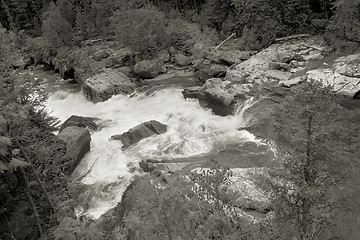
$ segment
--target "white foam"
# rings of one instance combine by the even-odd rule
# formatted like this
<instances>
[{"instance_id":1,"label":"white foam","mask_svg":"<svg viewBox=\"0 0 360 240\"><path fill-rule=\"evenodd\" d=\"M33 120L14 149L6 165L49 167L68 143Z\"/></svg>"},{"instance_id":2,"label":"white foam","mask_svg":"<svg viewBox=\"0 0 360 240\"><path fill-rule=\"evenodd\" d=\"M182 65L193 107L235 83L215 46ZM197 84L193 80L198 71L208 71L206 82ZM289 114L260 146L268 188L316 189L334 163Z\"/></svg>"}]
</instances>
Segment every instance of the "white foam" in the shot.
<instances>
[{"instance_id":1,"label":"white foam","mask_svg":"<svg viewBox=\"0 0 360 240\"><path fill-rule=\"evenodd\" d=\"M256 141L255 137L247 131L238 131L237 129L245 125L240 114L236 116L229 116L223 117L215 115L209 110L203 109L196 100L184 99L181 93L181 89L164 89L150 95L136 94L132 97L119 95L113 97L107 101L95 104L87 100L81 92L58 91L50 96L46 107L63 122L72 115L99 118L105 126L100 131L92 133L91 151L85 156L75 172L75 176L81 176L88 171L86 177L82 179L83 184L93 185L96 190L89 209L85 209L93 218L97 218L120 201L124 190L134 174L140 173L129 170L135 166L139 160L151 158L156 159L190 156L209 152L216 146L220 144L231 144L249 141ZM163 134L150 137L142 140L137 144L124 152L120 149L122 145L120 141L108 140L112 135L120 134L141 123L150 120L156 120L168 126L168 131ZM106 189L108 196L104 198L104 189L98 186L119 183L115 188Z\"/></svg>"}]
</instances>

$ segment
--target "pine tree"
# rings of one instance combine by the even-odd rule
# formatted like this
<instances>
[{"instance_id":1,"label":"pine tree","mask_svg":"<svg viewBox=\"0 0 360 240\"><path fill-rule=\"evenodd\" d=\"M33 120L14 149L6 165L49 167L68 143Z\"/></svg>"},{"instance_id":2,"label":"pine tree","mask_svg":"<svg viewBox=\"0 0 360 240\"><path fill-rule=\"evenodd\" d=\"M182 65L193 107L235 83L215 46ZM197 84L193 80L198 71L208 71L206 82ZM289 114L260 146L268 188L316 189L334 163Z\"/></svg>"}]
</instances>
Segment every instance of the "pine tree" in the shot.
<instances>
[{"instance_id":1,"label":"pine tree","mask_svg":"<svg viewBox=\"0 0 360 240\"><path fill-rule=\"evenodd\" d=\"M337 228L350 228L352 225L339 220L337 216L342 215L350 220L354 216L348 212L359 213L359 208L352 203L358 197L358 181L359 163L358 158L359 134L358 127L355 120L350 118L351 114L339 105L334 94L329 87L324 87L316 82L308 82L292 96L282 103L275 115L276 122L275 127L275 132L278 146L285 154L283 169L269 170L273 180L270 186L275 215L274 222L279 238L292 239L328 239L335 236L346 238L350 236L338 236Z\"/></svg>"}]
</instances>

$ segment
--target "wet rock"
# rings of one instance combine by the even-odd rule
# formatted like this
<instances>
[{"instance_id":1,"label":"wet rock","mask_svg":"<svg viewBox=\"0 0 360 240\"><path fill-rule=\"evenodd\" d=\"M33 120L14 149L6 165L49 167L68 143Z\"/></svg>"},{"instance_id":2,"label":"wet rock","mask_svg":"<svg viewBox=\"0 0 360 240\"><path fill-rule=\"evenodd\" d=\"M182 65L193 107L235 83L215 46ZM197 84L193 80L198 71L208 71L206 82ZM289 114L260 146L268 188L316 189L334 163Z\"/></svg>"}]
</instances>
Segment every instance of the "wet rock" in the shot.
<instances>
[{"instance_id":1,"label":"wet rock","mask_svg":"<svg viewBox=\"0 0 360 240\"><path fill-rule=\"evenodd\" d=\"M108 57L109 55L109 53L105 50L100 50L96 52L93 55L93 59L97 61L99 61Z\"/></svg>"},{"instance_id":2,"label":"wet rock","mask_svg":"<svg viewBox=\"0 0 360 240\"><path fill-rule=\"evenodd\" d=\"M135 64L134 69L134 73L140 77L143 78L153 78L157 76L162 70L163 65L162 64L160 61L155 59L156 60L143 60Z\"/></svg>"},{"instance_id":3,"label":"wet rock","mask_svg":"<svg viewBox=\"0 0 360 240\"><path fill-rule=\"evenodd\" d=\"M212 63L204 61L204 62L196 67L199 70L196 72L196 76L200 79L199 80L204 82L208 79L214 77L218 77L225 76L226 70L226 66L222 65L223 64Z\"/></svg>"},{"instance_id":4,"label":"wet rock","mask_svg":"<svg viewBox=\"0 0 360 240\"><path fill-rule=\"evenodd\" d=\"M93 102L97 102L104 101L110 98L114 95L119 94L129 94L133 92L137 85L133 83L130 78L120 71L110 70L105 70L105 71L97 74L91 77L86 79L83 84L82 89L87 98Z\"/></svg>"},{"instance_id":5,"label":"wet rock","mask_svg":"<svg viewBox=\"0 0 360 240\"><path fill-rule=\"evenodd\" d=\"M167 130L167 126L157 121L153 120L152 120L140 124L130 129L126 132L122 134L110 136L112 140L121 140L123 144L123 145L122 149L126 149L132 145L135 144L144 138L146 138L152 136L156 134L161 134L166 132Z\"/></svg>"},{"instance_id":6,"label":"wet rock","mask_svg":"<svg viewBox=\"0 0 360 240\"><path fill-rule=\"evenodd\" d=\"M86 129L81 127L73 126L68 126L58 133L57 137L66 143L66 152L67 156L71 159L70 169L70 173L74 170L79 163L80 161L83 157L90 149L90 144L91 138L89 130Z\"/></svg>"},{"instance_id":7,"label":"wet rock","mask_svg":"<svg viewBox=\"0 0 360 240\"><path fill-rule=\"evenodd\" d=\"M95 118L87 117L84 117L75 115L71 115L62 125L61 124L60 131L69 126L75 126L80 127L87 128L94 131L99 130L99 125L94 122L99 119Z\"/></svg>"},{"instance_id":8,"label":"wet rock","mask_svg":"<svg viewBox=\"0 0 360 240\"><path fill-rule=\"evenodd\" d=\"M177 55L176 53L174 57L175 59L175 64L179 66L186 67L184 66L188 66L192 64L192 60L191 57L183 55L184 54L179 53Z\"/></svg>"},{"instance_id":9,"label":"wet rock","mask_svg":"<svg viewBox=\"0 0 360 240\"><path fill-rule=\"evenodd\" d=\"M199 95L201 88L200 86L195 86L193 87L189 87L183 90L182 93L185 99L190 98L199 98Z\"/></svg>"}]
</instances>

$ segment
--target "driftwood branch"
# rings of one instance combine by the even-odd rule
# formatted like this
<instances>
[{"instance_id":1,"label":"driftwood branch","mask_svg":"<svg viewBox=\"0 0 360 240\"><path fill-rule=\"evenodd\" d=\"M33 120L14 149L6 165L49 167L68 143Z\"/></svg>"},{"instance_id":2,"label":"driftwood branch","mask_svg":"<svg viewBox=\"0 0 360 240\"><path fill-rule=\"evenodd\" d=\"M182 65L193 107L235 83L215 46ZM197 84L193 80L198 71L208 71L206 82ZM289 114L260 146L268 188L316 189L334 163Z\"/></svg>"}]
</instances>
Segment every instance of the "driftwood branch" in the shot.
<instances>
[{"instance_id":1,"label":"driftwood branch","mask_svg":"<svg viewBox=\"0 0 360 240\"><path fill-rule=\"evenodd\" d=\"M285 41L294 39L305 38L311 36L308 34L300 34L298 35L292 35L287 37L279 38L275 39L275 42Z\"/></svg>"},{"instance_id":2,"label":"driftwood branch","mask_svg":"<svg viewBox=\"0 0 360 240\"><path fill-rule=\"evenodd\" d=\"M224 40L217 46L210 52L216 51L224 44L229 40L237 34L233 33Z\"/></svg>"}]
</instances>

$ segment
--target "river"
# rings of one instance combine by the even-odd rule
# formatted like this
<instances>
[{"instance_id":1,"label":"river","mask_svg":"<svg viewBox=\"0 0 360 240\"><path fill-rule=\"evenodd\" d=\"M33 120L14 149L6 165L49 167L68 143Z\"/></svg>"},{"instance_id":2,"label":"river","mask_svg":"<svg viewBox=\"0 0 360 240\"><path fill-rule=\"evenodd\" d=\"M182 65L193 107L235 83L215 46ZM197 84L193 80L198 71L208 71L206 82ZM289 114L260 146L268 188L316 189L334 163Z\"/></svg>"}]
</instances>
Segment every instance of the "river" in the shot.
<instances>
[{"instance_id":1,"label":"river","mask_svg":"<svg viewBox=\"0 0 360 240\"><path fill-rule=\"evenodd\" d=\"M102 126L101 130L91 133L91 150L85 156L73 174L74 179L80 179L83 184L87 185L87 190L79 199L79 203L76 210L78 215L86 215L92 218L97 219L109 209L117 205L121 200L122 194L134 176L144 174L137 164L141 159L167 159L185 157L209 153L217 147L229 144L240 144L244 142L257 142L254 136L245 130L239 131L238 129L245 126L240 108L237 115L224 117L215 115L208 109L204 109L199 105L198 100L190 99L184 99L181 93L182 89L174 87L158 90L150 94L140 93L135 93L129 96L117 95L106 101L95 104L87 100L80 90L58 79L49 96L46 106L50 113L59 118L62 123L72 115L99 118L98 124ZM120 134L137 125L148 120L156 120L168 126L166 133L144 139L132 147L124 151L121 150L122 142L110 140L111 135Z\"/></svg>"}]
</instances>

